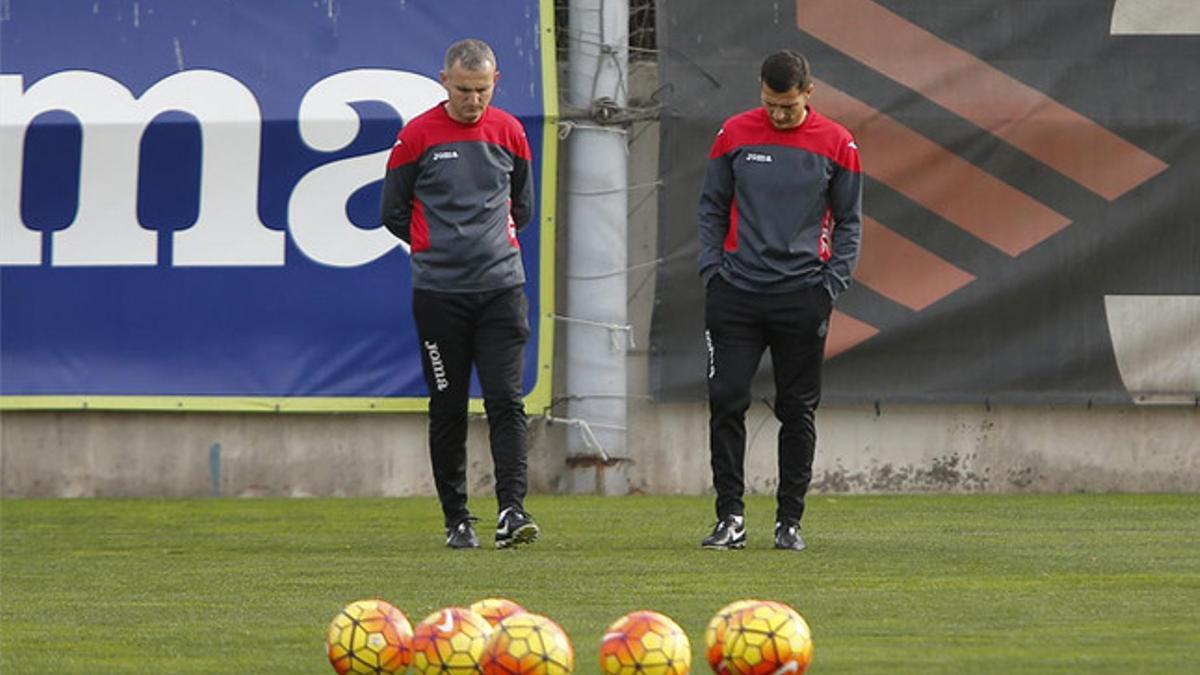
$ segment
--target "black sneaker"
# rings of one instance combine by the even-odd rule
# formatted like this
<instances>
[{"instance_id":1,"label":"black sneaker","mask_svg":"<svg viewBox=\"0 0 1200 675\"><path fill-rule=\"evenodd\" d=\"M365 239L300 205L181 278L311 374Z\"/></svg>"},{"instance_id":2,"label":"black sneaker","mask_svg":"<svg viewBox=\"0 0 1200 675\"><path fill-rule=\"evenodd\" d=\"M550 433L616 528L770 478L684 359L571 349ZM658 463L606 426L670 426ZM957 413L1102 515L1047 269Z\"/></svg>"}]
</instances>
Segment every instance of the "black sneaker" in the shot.
<instances>
[{"instance_id":1,"label":"black sneaker","mask_svg":"<svg viewBox=\"0 0 1200 675\"><path fill-rule=\"evenodd\" d=\"M453 549L472 549L480 547L480 543L472 524L477 518L468 516L459 521L455 526L447 529L447 533L446 546Z\"/></svg>"},{"instance_id":2,"label":"black sneaker","mask_svg":"<svg viewBox=\"0 0 1200 675\"><path fill-rule=\"evenodd\" d=\"M729 515L717 522L713 530L702 542L702 548L713 550L741 549L745 547L746 535L744 517L740 515Z\"/></svg>"},{"instance_id":3,"label":"black sneaker","mask_svg":"<svg viewBox=\"0 0 1200 675\"><path fill-rule=\"evenodd\" d=\"M507 548L519 545L533 543L539 536L540 530L530 514L517 507L507 507L499 513L495 539L496 548Z\"/></svg>"},{"instance_id":4,"label":"black sneaker","mask_svg":"<svg viewBox=\"0 0 1200 675\"><path fill-rule=\"evenodd\" d=\"M806 545L800 534L800 528L798 523L790 521L778 521L775 526L774 545L776 549L799 551L805 550Z\"/></svg>"}]
</instances>

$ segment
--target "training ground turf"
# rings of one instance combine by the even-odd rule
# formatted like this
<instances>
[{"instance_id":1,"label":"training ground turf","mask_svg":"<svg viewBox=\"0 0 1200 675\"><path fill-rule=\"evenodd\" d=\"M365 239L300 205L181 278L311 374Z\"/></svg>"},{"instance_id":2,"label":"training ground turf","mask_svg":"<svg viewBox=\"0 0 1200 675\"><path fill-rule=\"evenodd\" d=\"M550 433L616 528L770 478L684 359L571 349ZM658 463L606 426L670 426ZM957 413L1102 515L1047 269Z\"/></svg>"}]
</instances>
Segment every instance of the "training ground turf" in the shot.
<instances>
[{"instance_id":1,"label":"training ground turf","mask_svg":"<svg viewBox=\"0 0 1200 675\"><path fill-rule=\"evenodd\" d=\"M323 653L324 627L342 605L357 599L382 596L402 609L414 624L435 609L494 595L507 596L560 622L575 642L577 674L597 673L596 652L605 626L627 611L648 607L670 615L690 634L694 652L693 673L705 673L702 632L713 611L744 596L776 599L795 606L812 625L816 649L811 673L1196 672L1200 658L1200 495L1075 495L1067 496L963 496L811 497L804 530L811 550L799 554L771 550L772 500L757 496L748 502L749 546L742 552L710 552L697 546L713 520L709 497L534 497L526 504L543 528L543 539L528 549L497 551L491 547L491 500L475 498L484 550L445 550L434 498L394 499L0 501L0 673L332 673Z\"/></svg>"}]
</instances>

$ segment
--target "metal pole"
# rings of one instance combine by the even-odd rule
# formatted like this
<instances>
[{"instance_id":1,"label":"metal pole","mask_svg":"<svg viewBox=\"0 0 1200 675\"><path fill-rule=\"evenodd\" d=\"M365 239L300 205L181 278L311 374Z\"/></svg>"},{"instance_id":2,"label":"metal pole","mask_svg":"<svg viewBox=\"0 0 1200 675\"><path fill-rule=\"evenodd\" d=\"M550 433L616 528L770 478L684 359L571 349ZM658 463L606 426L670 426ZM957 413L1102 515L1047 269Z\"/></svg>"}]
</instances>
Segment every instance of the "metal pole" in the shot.
<instances>
[{"instance_id":1,"label":"metal pole","mask_svg":"<svg viewBox=\"0 0 1200 675\"><path fill-rule=\"evenodd\" d=\"M595 435L589 440L580 433L568 433L568 455L595 454L590 444L600 444L602 457L621 458L626 457L626 400L627 302L627 132L625 126L603 125L603 113L573 123L568 136L567 217L568 257L567 263L566 386L569 395L568 416L589 424ZM569 43L568 106L596 111L624 108L627 101L629 0L569 0ZM599 468L592 485L582 474L572 478L568 490L621 493L628 491L622 476L601 476Z\"/></svg>"}]
</instances>

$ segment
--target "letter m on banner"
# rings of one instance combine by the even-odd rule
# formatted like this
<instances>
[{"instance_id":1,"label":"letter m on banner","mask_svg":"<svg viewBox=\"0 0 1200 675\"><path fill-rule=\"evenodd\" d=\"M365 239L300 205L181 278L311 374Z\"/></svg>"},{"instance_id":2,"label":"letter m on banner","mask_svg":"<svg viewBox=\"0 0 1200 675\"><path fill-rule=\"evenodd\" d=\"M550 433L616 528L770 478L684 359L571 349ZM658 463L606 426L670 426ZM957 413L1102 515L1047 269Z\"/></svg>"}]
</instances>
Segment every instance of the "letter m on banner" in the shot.
<instances>
[{"instance_id":1,"label":"letter m on banner","mask_svg":"<svg viewBox=\"0 0 1200 675\"><path fill-rule=\"evenodd\" d=\"M0 408L102 408L192 410L424 410L427 392L421 368L424 353L412 321L408 252L379 222L380 187L389 150L404 123L445 98L438 76L445 47L466 34L489 41L505 74L493 102L521 120L531 145L538 203L533 222L520 235L533 335L526 352L522 387L533 407L549 404L552 331L556 99L552 3L540 0L480 4L470 15L439 3L338 4L268 0L212 6L201 3L103 3L65 0L6 0L0 23Z\"/></svg>"}]
</instances>

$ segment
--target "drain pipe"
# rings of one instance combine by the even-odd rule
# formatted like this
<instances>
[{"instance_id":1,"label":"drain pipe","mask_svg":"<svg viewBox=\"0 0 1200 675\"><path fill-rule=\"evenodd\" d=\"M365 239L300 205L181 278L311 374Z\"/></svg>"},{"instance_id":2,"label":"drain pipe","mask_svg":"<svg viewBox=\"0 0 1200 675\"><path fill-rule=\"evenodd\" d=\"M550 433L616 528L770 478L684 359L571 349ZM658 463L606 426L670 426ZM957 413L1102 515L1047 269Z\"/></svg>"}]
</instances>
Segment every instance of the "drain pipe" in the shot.
<instances>
[{"instance_id":1,"label":"drain pipe","mask_svg":"<svg viewBox=\"0 0 1200 675\"><path fill-rule=\"evenodd\" d=\"M604 124L614 111L622 109L627 103L629 10L627 0L569 0L569 61L567 105L591 114L566 124L568 164L567 187L567 308L562 320L566 333L566 388L568 396L567 418L584 422L572 425L567 434L568 467L563 488L567 492L628 493L628 485L619 469L603 476L578 469L579 460L597 456L596 448L601 448L599 467L608 467L627 456L626 423L626 352L628 348L627 299L627 128Z\"/></svg>"}]
</instances>

